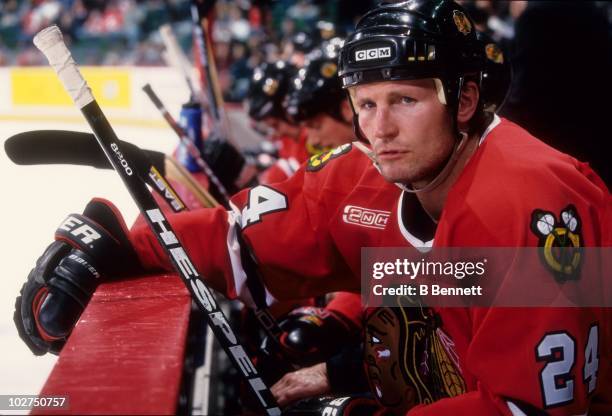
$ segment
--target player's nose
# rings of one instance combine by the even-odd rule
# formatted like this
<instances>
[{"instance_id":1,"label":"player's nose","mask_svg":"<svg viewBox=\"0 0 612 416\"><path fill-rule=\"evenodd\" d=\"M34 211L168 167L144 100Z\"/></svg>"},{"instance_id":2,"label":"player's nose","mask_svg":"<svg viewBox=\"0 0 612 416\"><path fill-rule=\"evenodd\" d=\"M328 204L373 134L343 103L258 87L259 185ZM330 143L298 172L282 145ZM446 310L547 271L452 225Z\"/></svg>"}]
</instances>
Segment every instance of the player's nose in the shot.
<instances>
[{"instance_id":1,"label":"player's nose","mask_svg":"<svg viewBox=\"0 0 612 416\"><path fill-rule=\"evenodd\" d=\"M387 140L392 138L396 136L398 131L398 126L393 120L390 113L389 109L383 106L379 106L376 111L376 114L374 120L374 132L375 138L380 139Z\"/></svg>"}]
</instances>

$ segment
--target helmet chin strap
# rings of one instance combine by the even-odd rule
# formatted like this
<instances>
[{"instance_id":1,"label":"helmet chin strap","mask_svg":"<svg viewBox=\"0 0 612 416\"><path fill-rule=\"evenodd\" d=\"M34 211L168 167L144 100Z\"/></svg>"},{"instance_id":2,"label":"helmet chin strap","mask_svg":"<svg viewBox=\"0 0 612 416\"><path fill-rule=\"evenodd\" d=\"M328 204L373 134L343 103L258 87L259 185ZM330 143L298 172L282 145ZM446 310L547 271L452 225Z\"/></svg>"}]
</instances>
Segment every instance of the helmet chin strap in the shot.
<instances>
[{"instance_id":1,"label":"helmet chin strap","mask_svg":"<svg viewBox=\"0 0 612 416\"><path fill-rule=\"evenodd\" d=\"M458 158L466 143L468 138L468 134L464 132L460 132L458 136L462 137L456 141L448 159L444 167L435 178L423 187L418 189L410 187L404 184L396 182L395 185L404 191L410 193L417 193L430 191L436 187L447 178L455 165ZM366 155L370 159L377 170L382 174L382 170L373 151L360 141L355 141L352 144Z\"/></svg>"}]
</instances>

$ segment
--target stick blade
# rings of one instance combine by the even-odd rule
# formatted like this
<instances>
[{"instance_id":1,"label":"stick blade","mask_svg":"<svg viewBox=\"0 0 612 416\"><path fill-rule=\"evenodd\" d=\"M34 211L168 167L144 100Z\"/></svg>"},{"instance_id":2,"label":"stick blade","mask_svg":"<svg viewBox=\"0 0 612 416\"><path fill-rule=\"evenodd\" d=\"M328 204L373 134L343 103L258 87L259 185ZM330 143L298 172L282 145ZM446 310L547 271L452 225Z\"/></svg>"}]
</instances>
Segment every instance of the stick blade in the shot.
<instances>
[{"instance_id":1,"label":"stick blade","mask_svg":"<svg viewBox=\"0 0 612 416\"><path fill-rule=\"evenodd\" d=\"M112 169L111 164L101 149L94 135L90 133L61 130L37 130L19 133L7 139L4 144L5 151L10 160L19 165L64 164L84 165L102 169ZM120 141L120 145L130 159L135 161L141 174L147 174L150 166L154 165L161 174L165 175L165 155L160 152L149 150L144 150L129 142Z\"/></svg>"},{"instance_id":2,"label":"stick blade","mask_svg":"<svg viewBox=\"0 0 612 416\"><path fill-rule=\"evenodd\" d=\"M69 131L38 130L19 133L6 140L4 146L7 156L15 163L19 165L60 164L66 164L87 165L102 169L108 169L112 167L99 147L93 134Z\"/></svg>"}]
</instances>

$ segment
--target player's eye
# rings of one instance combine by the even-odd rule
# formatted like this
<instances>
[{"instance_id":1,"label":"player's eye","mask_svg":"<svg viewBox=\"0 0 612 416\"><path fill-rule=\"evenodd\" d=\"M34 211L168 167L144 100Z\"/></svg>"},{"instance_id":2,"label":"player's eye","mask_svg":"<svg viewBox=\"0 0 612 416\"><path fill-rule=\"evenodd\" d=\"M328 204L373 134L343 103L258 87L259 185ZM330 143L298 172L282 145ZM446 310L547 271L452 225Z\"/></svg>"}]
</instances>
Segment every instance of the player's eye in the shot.
<instances>
[{"instance_id":1,"label":"player's eye","mask_svg":"<svg viewBox=\"0 0 612 416\"><path fill-rule=\"evenodd\" d=\"M369 100L360 100L357 104L358 109L361 110L368 110L376 107L373 101Z\"/></svg>"},{"instance_id":2,"label":"player's eye","mask_svg":"<svg viewBox=\"0 0 612 416\"><path fill-rule=\"evenodd\" d=\"M401 98L401 102L404 104L410 104L416 101L416 100L411 97L407 96L402 96Z\"/></svg>"}]
</instances>

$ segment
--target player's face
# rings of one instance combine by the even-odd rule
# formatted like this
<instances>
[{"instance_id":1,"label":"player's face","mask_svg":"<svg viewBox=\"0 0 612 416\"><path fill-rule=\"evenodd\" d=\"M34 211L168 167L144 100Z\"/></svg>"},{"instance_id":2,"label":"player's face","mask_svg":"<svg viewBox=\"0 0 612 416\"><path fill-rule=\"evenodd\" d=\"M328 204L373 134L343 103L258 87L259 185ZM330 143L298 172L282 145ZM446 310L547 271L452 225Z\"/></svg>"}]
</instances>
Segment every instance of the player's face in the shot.
<instances>
[{"instance_id":1,"label":"player's face","mask_svg":"<svg viewBox=\"0 0 612 416\"><path fill-rule=\"evenodd\" d=\"M275 135L279 137L283 137L298 138L300 131L300 127L290 124L283 120L279 118L273 117L267 117L262 120L267 126L273 130Z\"/></svg>"},{"instance_id":2,"label":"player's face","mask_svg":"<svg viewBox=\"0 0 612 416\"><path fill-rule=\"evenodd\" d=\"M451 152L454 144L450 116L446 106L441 103L437 96L435 85L432 79L380 82L354 87L351 92L355 109L358 113L360 127L371 144L384 177L389 181L421 186L431 181L436 176Z\"/></svg>"},{"instance_id":3,"label":"player's face","mask_svg":"<svg viewBox=\"0 0 612 416\"><path fill-rule=\"evenodd\" d=\"M304 127L306 127L308 134L307 143L312 147L324 149L334 148L343 144L348 143L352 140L352 135L346 133L347 127L334 118L324 113L320 113L315 116L303 122Z\"/></svg>"}]
</instances>

